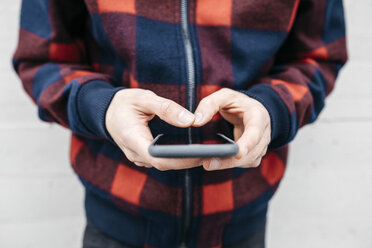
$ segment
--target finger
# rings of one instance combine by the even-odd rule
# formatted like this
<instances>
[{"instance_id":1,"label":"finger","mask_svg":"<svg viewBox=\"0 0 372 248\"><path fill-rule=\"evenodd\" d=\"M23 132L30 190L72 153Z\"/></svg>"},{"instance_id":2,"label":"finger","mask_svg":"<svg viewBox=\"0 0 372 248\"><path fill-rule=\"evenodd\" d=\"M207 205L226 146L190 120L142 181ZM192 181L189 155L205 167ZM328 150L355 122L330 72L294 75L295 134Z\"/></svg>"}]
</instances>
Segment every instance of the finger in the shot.
<instances>
[{"instance_id":1,"label":"finger","mask_svg":"<svg viewBox=\"0 0 372 248\"><path fill-rule=\"evenodd\" d=\"M139 133L138 137L131 140L131 145L130 149L136 152L140 158L138 158L139 162L150 164L151 166L155 167L160 170L179 169L183 169L195 167L201 165L202 158L156 158L151 156L148 151L148 148L151 143L153 139L152 135L148 127L137 127L135 132Z\"/></svg>"},{"instance_id":2,"label":"finger","mask_svg":"<svg viewBox=\"0 0 372 248\"><path fill-rule=\"evenodd\" d=\"M148 152L148 148L152 141L153 137L148 126L143 124L139 124L125 130L122 135L121 139L122 149L124 153L128 150L133 152L129 154L134 156L127 159L133 160L137 160L140 162L149 162L152 158Z\"/></svg>"},{"instance_id":3,"label":"finger","mask_svg":"<svg viewBox=\"0 0 372 248\"><path fill-rule=\"evenodd\" d=\"M125 147L123 147L121 148L124 153L126 158L130 161L134 163L138 161L138 154L131 150Z\"/></svg>"},{"instance_id":4,"label":"finger","mask_svg":"<svg viewBox=\"0 0 372 248\"><path fill-rule=\"evenodd\" d=\"M194 113L195 113L195 120L193 124L193 126L198 127L202 126L209 122L218 111L223 108L229 104L232 98L233 97L230 97L231 90L225 88L215 92L208 96L202 99L199 104Z\"/></svg>"},{"instance_id":5,"label":"finger","mask_svg":"<svg viewBox=\"0 0 372 248\"><path fill-rule=\"evenodd\" d=\"M126 135L124 149L134 152L130 154L134 157L131 157L134 161L147 164L160 170L181 169L196 167L201 165L201 158L180 159L176 158L156 158L151 156L148 151L148 148L152 141L153 137L148 127L143 125L137 125L137 126L128 131Z\"/></svg>"},{"instance_id":6,"label":"finger","mask_svg":"<svg viewBox=\"0 0 372 248\"><path fill-rule=\"evenodd\" d=\"M259 143L262 138L264 131L260 126L255 125L251 125L246 127L242 135L237 141L236 143L237 143L239 147L239 151L237 155L235 155L235 158L238 159L242 158L242 157L247 155L250 151L254 149L257 144Z\"/></svg>"},{"instance_id":7,"label":"finger","mask_svg":"<svg viewBox=\"0 0 372 248\"><path fill-rule=\"evenodd\" d=\"M240 166L245 165L241 163L244 163L249 164L253 161L254 161L258 158L263 156L266 153L267 147L270 141L270 137L268 137L270 134L268 128L266 128L257 144L255 144L246 150L246 153L244 154L239 158L238 157L238 162L236 166ZM251 143L257 143L255 142L257 141L253 142ZM250 146L250 144L247 145Z\"/></svg>"},{"instance_id":8,"label":"finger","mask_svg":"<svg viewBox=\"0 0 372 248\"><path fill-rule=\"evenodd\" d=\"M208 171L219 170L227 169L235 167L234 165L236 164L237 159L229 157L230 158L216 158L206 159L202 161L203 168Z\"/></svg>"},{"instance_id":9,"label":"finger","mask_svg":"<svg viewBox=\"0 0 372 248\"><path fill-rule=\"evenodd\" d=\"M155 114L161 119L170 124L174 126L181 127L190 127L194 120L194 114L190 112L186 109L180 105L173 101L162 97L160 97L155 94L149 94L147 101L140 103L146 113L151 114Z\"/></svg>"},{"instance_id":10,"label":"finger","mask_svg":"<svg viewBox=\"0 0 372 248\"><path fill-rule=\"evenodd\" d=\"M181 159L174 158L176 159L170 158L154 158L145 160L144 158L134 151L128 148L124 148L125 154L129 160L139 166L143 166L149 168L154 167L160 170L181 169L185 169L194 167L202 165L201 164L201 159L199 158Z\"/></svg>"},{"instance_id":11,"label":"finger","mask_svg":"<svg viewBox=\"0 0 372 248\"><path fill-rule=\"evenodd\" d=\"M268 148L268 146L265 146L264 150L262 152L261 157L263 157L267 154Z\"/></svg>"},{"instance_id":12,"label":"finger","mask_svg":"<svg viewBox=\"0 0 372 248\"><path fill-rule=\"evenodd\" d=\"M151 161L151 165L158 169L162 171L167 170L175 170L186 169L195 167L203 165L202 164L202 159L200 158L187 158L189 159L181 158L153 158Z\"/></svg>"},{"instance_id":13,"label":"finger","mask_svg":"<svg viewBox=\"0 0 372 248\"><path fill-rule=\"evenodd\" d=\"M254 148L260 141L264 134L268 131L270 132L270 122L264 112L259 109L254 108L244 114L243 119L244 125L244 129L243 133L237 142L241 151L241 153L236 154L236 158L239 158Z\"/></svg>"},{"instance_id":14,"label":"finger","mask_svg":"<svg viewBox=\"0 0 372 248\"><path fill-rule=\"evenodd\" d=\"M267 149L270 142L270 135L269 128L266 128L263 135L262 136L261 140L258 143L253 149L248 152L247 156L253 160L263 156L266 154Z\"/></svg>"},{"instance_id":15,"label":"finger","mask_svg":"<svg viewBox=\"0 0 372 248\"><path fill-rule=\"evenodd\" d=\"M129 149L125 149L125 153L128 159L132 162L139 166L141 166L149 168L154 167L162 171L174 169L185 169L194 167L202 165L201 164L201 158L183 159L161 158L154 158L146 160L134 152Z\"/></svg>"},{"instance_id":16,"label":"finger","mask_svg":"<svg viewBox=\"0 0 372 248\"><path fill-rule=\"evenodd\" d=\"M268 130L266 129L263 135L258 144L253 147L248 153L244 154L239 158L235 157L229 158L218 158L206 159L202 161L204 169L209 170L219 170L232 168L237 167L257 167L260 163L262 158L266 153L268 145L270 141L269 134Z\"/></svg>"},{"instance_id":17,"label":"finger","mask_svg":"<svg viewBox=\"0 0 372 248\"><path fill-rule=\"evenodd\" d=\"M203 168L208 171L213 170L214 170L214 168L210 166L214 165L210 163L213 161L211 160L217 159L215 158L205 158L204 160L203 158L202 164Z\"/></svg>"},{"instance_id":18,"label":"finger","mask_svg":"<svg viewBox=\"0 0 372 248\"><path fill-rule=\"evenodd\" d=\"M151 164L138 162L134 162L136 165L140 167L151 168L153 167Z\"/></svg>"},{"instance_id":19,"label":"finger","mask_svg":"<svg viewBox=\"0 0 372 248\"><path fill-rule=\"evenodd\" d=\"M233 165L236 167L242 167L244 168L255 167L259 166L263 157L266 153L270 139L267 138L266 131L265 134L260 141L254 148L254 149L249 152L244 156L240 159L236 161L237 162Z\"/></svg>"},{"instance_id":20,"label":"finger","mask_svg":"<svg viewBox=\"0 0 372 248\"><path fill-rule=\"evenodd\" d=\"M205 160L201 163L203 164L203 168L208 171L228 169L238 167L253 167L253 164L255 164L256 159L252 160L248 156L244 156L240 159L236 159L235 157L229 158L214 158L207 160Z\"/></svg>"},{"instance_id":21,"label":"finger","mask_svg":"<svg viewBox=\"0 0 372 248\"><path fill-rule=\"evenodd\" d=\"M124 151L125 155L126 156L128 160L132 162L138 166L150 168L153 167L152 165L136 152L132 150L129 148L124 147L122 150Z\"/></svg>"},{"instance_id":22,"label":"finger","mask_svg":"<svg viewBox=\"0 0 372 248\"><path fill-rule=\"evenodd\" d=\"M261 157L263 157L267 154L269 143L270 145L271 139L271 127L269 126L265 132L263 139L264 139L263 144L264 142L264 148L263 148L261 153Z\"/></svg>"}]
</instances>

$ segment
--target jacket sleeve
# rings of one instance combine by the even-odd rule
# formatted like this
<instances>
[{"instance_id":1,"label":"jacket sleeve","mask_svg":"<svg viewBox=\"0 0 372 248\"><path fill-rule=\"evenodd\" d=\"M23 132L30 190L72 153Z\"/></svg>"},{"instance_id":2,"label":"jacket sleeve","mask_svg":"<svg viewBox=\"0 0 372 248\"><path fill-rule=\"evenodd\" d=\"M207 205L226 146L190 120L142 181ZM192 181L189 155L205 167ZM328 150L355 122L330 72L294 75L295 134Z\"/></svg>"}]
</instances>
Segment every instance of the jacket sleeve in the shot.
<instances>
[{"instance_id":1,"label":"jacket sleeve","mask_svg":"<svg viewBox=\"0 0 372 248\"><path fill-rule=\"evenodd\" d=\"M250 88L242 92L261 102L267 109L271 117L272 139L269 148L276 148L287 144L294 138L299 128L316 120L325 103L325 99L334 87L336 78L342 66L346 63L347 57L345 35L345 26L342 0L299 0L296 16L288 36L284 44L277 53L272 69L268 75L262 77Z\"/></svg>"},{"instance_id":2,"label":"jacket sleeve","mask_svg":"<svg viewBox=\"0 0 372 248\"><path fill-rule=\"evenodd\" d=\"M112 79L107 75L98 73L87 63L86 52L86 47L84 43L85 23L88 14L84 1L78 0L23 0L22 5L18 46L13 58L13 65L22 82L26 92L38 106L38 114L43 121L56 122L80 135L93 138L109 138L104 122L106 110L115 92L121 89L112 87Z\"/></svg>"}]
</instances>

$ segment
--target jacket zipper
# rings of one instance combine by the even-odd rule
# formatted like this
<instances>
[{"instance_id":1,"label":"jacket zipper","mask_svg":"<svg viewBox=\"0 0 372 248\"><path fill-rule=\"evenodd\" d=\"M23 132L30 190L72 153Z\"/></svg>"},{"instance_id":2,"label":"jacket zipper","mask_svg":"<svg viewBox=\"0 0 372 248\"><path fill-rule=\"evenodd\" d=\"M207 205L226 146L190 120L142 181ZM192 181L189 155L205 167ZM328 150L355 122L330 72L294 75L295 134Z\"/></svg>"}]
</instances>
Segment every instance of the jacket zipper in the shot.
<instances>
[{"instance_id":1,"label":"jacket zipper","mask_svg":"<svg viewBox=\"0 0 372 248\"><path fill-rule=\"evenodd\" d=\"M194 112L195 92L195 76L194 61L192 47L188 25L188 0L181 0L181 21L183 41L185 50L187 67L187 76L188 81L187 86L187 107L190 112ZM191 222L192 206L192 177L190 169L186 169L184 176L184 183L183 187L184 191L183 198L183 222L181 238L181 243L180 247L185 248L188 234ZM192 145L192 129L190 126L188 129L188 143Z\"/></svg>"}]
</instances>

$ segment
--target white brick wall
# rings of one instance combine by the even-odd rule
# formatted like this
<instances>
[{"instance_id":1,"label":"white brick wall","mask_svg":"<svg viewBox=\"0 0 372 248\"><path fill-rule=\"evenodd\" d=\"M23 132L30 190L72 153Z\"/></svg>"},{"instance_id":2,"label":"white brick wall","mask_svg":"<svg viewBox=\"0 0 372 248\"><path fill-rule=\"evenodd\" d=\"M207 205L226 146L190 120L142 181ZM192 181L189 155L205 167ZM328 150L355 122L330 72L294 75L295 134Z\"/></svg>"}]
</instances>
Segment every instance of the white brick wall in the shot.
<instances>
[{"instance_id":1,"label":"white brick wall","mask_svg":"<svg viewBox=\"0 0 372 248\"><path fill-rule=\"evenodd\" d=\"M330 247L347 248L351 247L366 248L372 247L371 235L372 231L372 162L370 156L372 147L371 143L372 135L372 86L370 74L372 70L372 0L344 0L348 30L349 62L342 72L333 94L329 97L327 105L316 124L303 128L299 133L290 149L290 157L287 172L277 194L272 202L269 214L268 243L269 248L308 248L313 247L322 248Z\"/></svg>"},{"instance_id":2,"label":"white brick wall","mask_svg":"<svg viewBox=\"0 0 372 248\"><path fill-rule=\"evenodd\" d=\"M372 163L370 157L372 133L372 87L370 72L372 68L372 0L345 0L347 18L350 61L342 73L334 93L330 96L327 107L316 124L303 128L292 145L287 172L277 194L272 202L269 214L268 237L268 248L324 247L333 247L346 248L350 247L367 248L372 247L371 233L372 229ZM79 247L84 224L83 199L83 190L68 164L68 132L60 127L43 123L37 119L36 109L24 93L18 80L11 69L10 62L11 55L15 48L18 29L18 15L20 0L1 0L0 11L0 147L0 247L12 248L37 247L41 248L54 247Z\"/></svg>"},{"instance_id":3,"label":"white brick wall","mask_svg":"<svg viewBox=\"0 0 372 248\"><path fill-rule=\"evenodd\" d=\"M68 149L69 135L68 131L56 125L45 124L38 120L36 108L23 91L21 84L11 69L11 55L15 48L18 32L18 21L20 0L1 0L0 9L0 114L0 248L52 247L63 248L69 247L76 248L80 247L84 222L83 199L83 190L68 164Z\"/></svg>"}]
</instances>

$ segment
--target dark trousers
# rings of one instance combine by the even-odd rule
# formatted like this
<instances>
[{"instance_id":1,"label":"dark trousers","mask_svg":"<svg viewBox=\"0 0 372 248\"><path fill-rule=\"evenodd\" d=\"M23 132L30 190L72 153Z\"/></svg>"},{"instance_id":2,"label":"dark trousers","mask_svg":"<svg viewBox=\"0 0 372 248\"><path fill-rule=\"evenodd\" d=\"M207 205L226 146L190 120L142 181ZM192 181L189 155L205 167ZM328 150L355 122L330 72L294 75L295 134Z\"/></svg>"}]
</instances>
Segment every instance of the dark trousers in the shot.
<instances>
[{"instance_id":1,"label":"dark trousers","mask_svg":"<svg viewBox=\"0 0 372 248\"><path fill-rule=\"evenodd\" d=\"M91 224L89 222L86 226L83 241L83 248L134 248L123 244L113 239L100 231ZM242 242L236 245L225 247L222 248L265 248L265 237L266 223L259 230Z\"/></svg>"}]
</instances>

